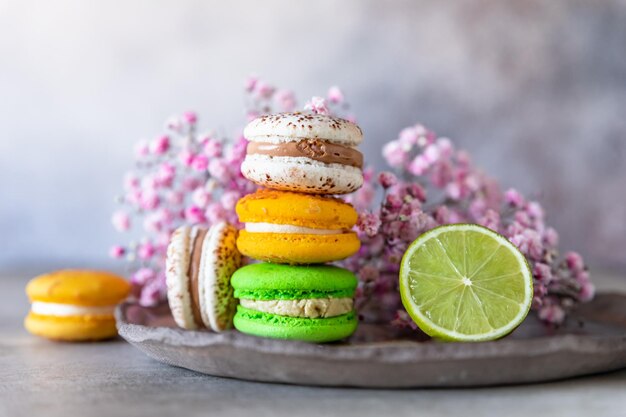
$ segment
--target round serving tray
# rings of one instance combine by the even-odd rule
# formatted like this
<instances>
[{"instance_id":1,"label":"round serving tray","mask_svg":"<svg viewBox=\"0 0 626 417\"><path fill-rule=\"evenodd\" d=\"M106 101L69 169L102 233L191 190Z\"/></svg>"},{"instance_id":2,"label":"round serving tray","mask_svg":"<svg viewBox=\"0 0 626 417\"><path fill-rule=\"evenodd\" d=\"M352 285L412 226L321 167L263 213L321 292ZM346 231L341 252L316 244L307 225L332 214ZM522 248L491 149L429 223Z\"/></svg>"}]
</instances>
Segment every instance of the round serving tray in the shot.
<instances>
[{"instance_id":1,"label":"round serving tray","mask_svg":"<svg viewBox=\"0 0 626 417\"><path fill-rule=\"evenodd\" d=\"M531 314L512 335L498 341L478 343L445 343L432 340L418 332L399 331L389 326L361 324L356 334L344 342L323 345L252 337L233 330L221 333L202 331L188 331L176 328L167 307L145 308L128 302L119 306L116 315L119 333L126 340L157 361L211 375L258 381L308 385L399 388L414 387L458 387L541 382L626 368L626 294L599 294L592 302L582 306L569 317L566 325L558 329L547 328Z\"/></svg>"}]
</instances>

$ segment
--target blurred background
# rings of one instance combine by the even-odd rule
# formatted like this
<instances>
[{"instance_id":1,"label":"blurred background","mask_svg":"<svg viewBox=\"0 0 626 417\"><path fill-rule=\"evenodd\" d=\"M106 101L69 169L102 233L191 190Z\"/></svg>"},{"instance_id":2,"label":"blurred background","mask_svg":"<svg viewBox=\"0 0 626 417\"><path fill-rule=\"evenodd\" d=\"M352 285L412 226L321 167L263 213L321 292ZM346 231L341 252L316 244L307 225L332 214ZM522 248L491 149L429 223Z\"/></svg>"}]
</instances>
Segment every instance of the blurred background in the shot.
<instances>
[{"instance_id":1,"label":"blurred background","mask_svg":"<svg viewBox=\"0 0 626 417\"><path fill-rule=\"evenodd\" d=\"M124 172L132 166L134 142L159 134L167 117L192 108L200 113L200 126L229 134L244 124L243 81L253 73L280 87L296 90L301 105L312 95L324 95L330 85L341 85L366 135L363 148L368 162L384 169L380 148L404 127L419 121L471 152L479 165L501 180L503 187L514 186L540 199L547 209L548 220L561 234L561 248L579 250L594 267L626 269L626 1L507 1L483 0L470 2L329 0L301 3L285 1L65 1L0 1L0 232L0 270L119 265L107 258L108 247L121 239L109 223Z\"/></svg>"}]
</instances>

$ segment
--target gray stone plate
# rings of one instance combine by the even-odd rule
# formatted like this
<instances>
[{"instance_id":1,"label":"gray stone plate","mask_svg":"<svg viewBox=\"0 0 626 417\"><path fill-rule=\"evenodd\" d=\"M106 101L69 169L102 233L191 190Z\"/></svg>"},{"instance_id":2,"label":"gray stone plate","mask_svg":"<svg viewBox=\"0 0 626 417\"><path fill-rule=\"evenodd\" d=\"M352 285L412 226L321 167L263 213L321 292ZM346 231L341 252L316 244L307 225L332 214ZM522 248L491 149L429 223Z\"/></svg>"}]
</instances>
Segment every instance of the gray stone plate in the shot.
<instances>
[{"instance_id":1,"label":"gray stone plate","mask_svg":"<svg viewBox=\"0 0 626 417\"><path fill-rule=\"evenodd\" d=\"M599 294L594 301L579 308L568 320L567 325L556 330L544 326L531 315L513 334L499 341L479 343L446 343L434 341L417 332L403 332L381 325L360 325L357 333L345 342L322 345L252 337L233 331L214 333L206 331L187 331L176 328L166 306L150 309L127 303L120 306L116 312L119 334L155 360L211 375L258 381L308 385L399 388L410 387L452 387L541 382L626 368L626 294Z\"/></svg>"}]
</instances>

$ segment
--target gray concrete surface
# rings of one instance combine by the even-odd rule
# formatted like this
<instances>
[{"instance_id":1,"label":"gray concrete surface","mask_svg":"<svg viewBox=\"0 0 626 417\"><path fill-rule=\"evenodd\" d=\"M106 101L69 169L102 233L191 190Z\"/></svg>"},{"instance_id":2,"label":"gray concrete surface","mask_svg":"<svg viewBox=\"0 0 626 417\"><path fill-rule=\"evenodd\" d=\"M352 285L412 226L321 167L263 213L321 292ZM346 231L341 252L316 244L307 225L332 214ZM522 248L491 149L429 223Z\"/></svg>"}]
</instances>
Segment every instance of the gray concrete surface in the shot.
<instances>
[{"instance_id":1,"label":"gray concrete surface","mask_svg":"<svg viewBox=\"0 0 626 417\"><path fill-rule=\"evenodd\" d=\"M626 370L613 373L546 384L475 389L435 390L370 390L317 388L255 383L212 377L161 364L148 358L122 340L90 344L61 344L49 342L29 335L22 328L21 321L29 306L22 291L27 279L23 274L0 275L1 288L0 295L0 416L143 416L157 417L177 414L183 417L207 415L248 416L314 415L439 416L465 415L522 416L540 415L561 416L626 416ZM623 276L596 275L600 290L626 290L626 281Z\"/></svg>"}]
</instances>

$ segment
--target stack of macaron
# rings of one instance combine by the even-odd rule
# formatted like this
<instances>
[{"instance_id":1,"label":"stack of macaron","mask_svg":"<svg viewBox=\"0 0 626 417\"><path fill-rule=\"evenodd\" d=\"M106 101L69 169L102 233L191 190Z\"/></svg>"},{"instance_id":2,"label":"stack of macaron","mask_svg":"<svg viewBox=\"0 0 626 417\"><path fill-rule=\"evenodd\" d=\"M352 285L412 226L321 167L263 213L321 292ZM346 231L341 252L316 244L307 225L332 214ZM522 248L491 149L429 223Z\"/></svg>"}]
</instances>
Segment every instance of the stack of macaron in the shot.
<instances>
[{"instance_id":1,"label":"stack of macaron","mask_svg":"<svg viewBox=\"0 0 626 417\"><path fill-rule=\"evenodd\" d=\"M236 271L231 280L235 297L240 300L233 324L239 331L258 336L319 342L335 341L350 336L356 328L357 320L353 305L353 298L357 283L356 277L345 269L321 264L342 260L356 253L361 245L356 234L351 230L357 220L357 213L351 205L331 195L346 194L357 190L363 183L363 156L356 148L362 140L362 132L358 126L346 120L326 115L295 112L263 116L251 122L243 132L249 142L246 156L241 168L243 176L264 188L239 200L235 209L244 227L237 239L237 247L242 254L265 263L250 264Z\"/></svg>"}]
</instances>

